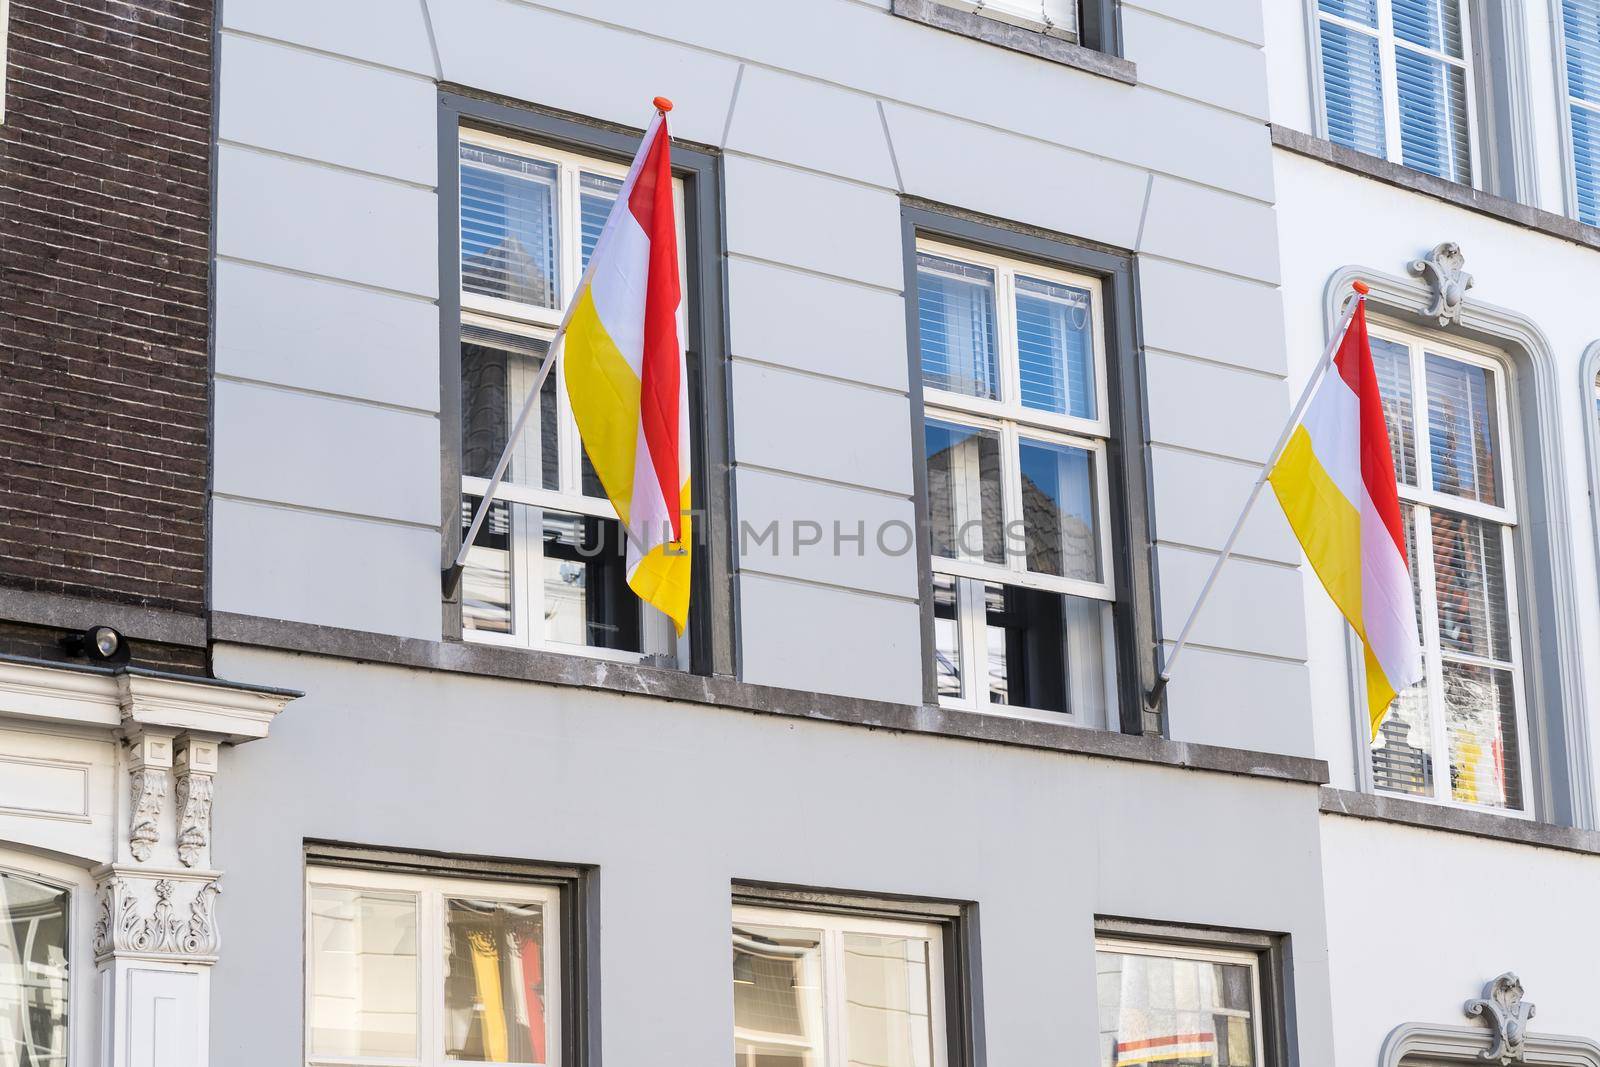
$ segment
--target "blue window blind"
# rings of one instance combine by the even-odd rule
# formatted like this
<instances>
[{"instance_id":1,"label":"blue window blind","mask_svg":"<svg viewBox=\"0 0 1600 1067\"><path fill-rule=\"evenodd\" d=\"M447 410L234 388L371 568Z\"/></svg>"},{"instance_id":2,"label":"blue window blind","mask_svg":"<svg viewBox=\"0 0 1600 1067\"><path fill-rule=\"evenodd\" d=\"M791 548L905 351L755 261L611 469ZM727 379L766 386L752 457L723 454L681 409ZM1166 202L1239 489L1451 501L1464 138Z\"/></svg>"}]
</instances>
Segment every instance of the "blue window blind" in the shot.
<instances>
[{"instance_id":1,"label":"blue window blind","mask_svg":"<svg viewBox=\"0 0 1600 1067\"><path fill-rule=\"evenodd\" d=\"M999 395L998 356L996 340L994 272L984 267L921 253L918 257L919 325L923 381L929 387L974 397L997 399Z\"/></svg>"},{"instance_id":2,"label":"blue window blind","mask_svg":"<svg viewBox=\"0 0 1600 1067\"><path fill-rule=\"evenodd\" d=\"M1319 0L1319 48L1323 70L1324 103L1330 140L1451 180L1466 183L1472 182L1469 81L1461 0Z\"/></svg>"},{"instance_id":3,"label":"blue window blind","mask_svg":"<svg viewBox=\"0 0 1600 1067\"><path fill-rule=\"evenodd\" d=\"M1021 403L1030 408L1089 419L1096 418L1095 392L1090 293L1082 288L1018 275L1016 281L1017 341Z\"/></svg>"},{"instance_id":4,"label":"blue window blind","mask_svg":"<svg viewBox=\"0 0 1600 1067\"><path fill-rule=\"evenodd\" d=\"M1562 11L1567 90L1570 112L1574 178L1578 218L1590 224L1600 224L1600 0L1562 0Z\"/></svg>"},{"instance_id":5,"label":"blue window blind","mask_svg":"<svg viewBox=\"0 0 1600 1067\"><path fill-rule=\"evenodd\" d=\"M462 291L548 308L558 307L559 277L557 272L556 165L464 142L460 146L460 250Z\"/></svg>"},{"instance_id":6,"label":"blue window blind","mask_svg":"<svg viewBox=\"0 0 1600 1067\"><path fill-rule=\"evenodd\" d=\"M586 268L590 257L622 185L622 181L606 176L582 171L580 179L581 268Z\"/></svg>"}]
</instances>

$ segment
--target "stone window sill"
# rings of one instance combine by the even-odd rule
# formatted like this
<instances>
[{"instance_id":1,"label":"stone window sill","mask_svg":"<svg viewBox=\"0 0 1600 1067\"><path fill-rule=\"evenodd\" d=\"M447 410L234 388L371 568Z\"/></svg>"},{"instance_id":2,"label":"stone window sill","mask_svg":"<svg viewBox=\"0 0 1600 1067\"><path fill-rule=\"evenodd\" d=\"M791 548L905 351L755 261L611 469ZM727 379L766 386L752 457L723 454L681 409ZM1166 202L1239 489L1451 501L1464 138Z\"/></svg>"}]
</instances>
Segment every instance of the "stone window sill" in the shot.
<instances>
[{"instance_id":1,"label":"stone window sill","mask_svg":"<svg viewBox=\"0 0 1600 1067\"><path fill-rule=\"evenodd\" d=\"M935 707L900 704L753 684L736 679L600 661L581 656L456 641L429 641L216 611L212 617L213 641L409 667L563 686L574 686L764 714L1000 744L1311 785L1328 782L1327 765L1318 759L1212 746Z\"/></svg>"},{"instance_id":2,"label":"stone window sill","mask_svg":"<svg viewBox=\"0 0 1600 1067\"><path fill-rule=\"evenodd\" d=\"M891 0L891 13L902 18L1131 85L1136 84L1136 68L1134 63L1126 59L1100 52L1054 35L951 6L936 0Z\"/></svg>"},{"instance_id":3,"label":"stone window sill","mask_svg":"<svg viewBox=\"0 0 1600 1067\"><path fill-rule=\"evenodd\" d=\"M1526 205L1476 189L1471 186L1447 180L1295 130L1275 124L1270 126L1272 142L1275 146L1381 182L1589 248L1600 249L1600 229L1571 218Z\"/></svg>"},{"instance_id":4,"label":"stone window sill","mask_svg":"<svg viewBox=\"0 0 1600 1067\"><path fill-rule=\"evenodd\" d=\"M1600 832L1560 826L1483 811L1467 810L1400 797L1367 793L1325 786L1321 789L1320 808L1323 813L1398 824L1428 830L1487 838L1518 844L1596 855L1600 855Z\"/></svg>"}]
</instances>

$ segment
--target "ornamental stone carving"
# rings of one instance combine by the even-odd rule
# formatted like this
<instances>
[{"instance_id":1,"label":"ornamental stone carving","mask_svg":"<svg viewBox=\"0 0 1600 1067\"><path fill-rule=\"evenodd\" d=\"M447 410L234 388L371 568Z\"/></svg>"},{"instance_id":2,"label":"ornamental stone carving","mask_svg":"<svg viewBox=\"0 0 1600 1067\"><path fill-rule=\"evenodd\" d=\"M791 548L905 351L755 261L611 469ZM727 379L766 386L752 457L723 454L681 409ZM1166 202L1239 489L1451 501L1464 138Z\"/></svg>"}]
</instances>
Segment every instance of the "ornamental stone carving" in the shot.
<instances>
[{"instance_id":1,"label":"ornamental stone carving","mask_svg":"<svg viewBox=\"0 0 1600 1067\"><path fill-rule=\"evenodd\" d=\"M193 867L206 855L210 840L213 781L212 775L193 772L178 775L176 787L176 799L179 820L176 846L180 862L186 867Z\"/></svg>"},{"instance_id":2,"label":"ornamental stone carving","mask_svg":"<svg viewBox=\"0 0 1600 1067\"><path fill-rule=\"evenodd\" d=\"M1467 1001L1463 1009L1469 1017L1484 1017L1491 1028L1492 1046L1479 1054L1482 1060L1508 1065L1524 1061L1528 1022L1535 1013L1535 1005L1524 1000L1524 988L1515 973L1505 972L1486 984L1481 997Z\"/></svg>"},{"instance_id":3,"label":"ornamental stone carving","mask_svg":"<svg viewBox=\"0 0 1600 1067\"><path fill-rule=\"evenodd\" d=\"M135 765L130 767L130 809L129 848L132 857L141 862L148 861L160 837L159 821L166 791L167 771L163 768Z\"/></svg>"},{"instance_id":4,"label":"ornamental stone carving","mask_svg":"<svg viewBox=\"0 0 1600 1067\"><path fill-rule=\"evenodd\" d=\"M1456 242L1444 242L1436 246L1422 258L1411 261L1408 265L1408 271L1426 281L1432 291L1432 300L1426 311L1427 315L1436 317L1441 327L1454 321L1459 324L1462 305L1466 291L1475 284L1472 275L1464 270L1464 254Z\"/></svg>"},{"instance_id":5,"label":"ornamental stone carving","mask_svg":"<svg viewBox=\"0 0 1600 1067\"><path fill-rule=\"evenodd\" d=\"M113 873L99 887L98 914L93 933L93 948L97 957L124 954L208 959L216 955L219 941L214 902L220 891L219 879L189 880L131 878ZM188 895L187 907L174 902L175 897Z\"/></svg>"}]
</instances>

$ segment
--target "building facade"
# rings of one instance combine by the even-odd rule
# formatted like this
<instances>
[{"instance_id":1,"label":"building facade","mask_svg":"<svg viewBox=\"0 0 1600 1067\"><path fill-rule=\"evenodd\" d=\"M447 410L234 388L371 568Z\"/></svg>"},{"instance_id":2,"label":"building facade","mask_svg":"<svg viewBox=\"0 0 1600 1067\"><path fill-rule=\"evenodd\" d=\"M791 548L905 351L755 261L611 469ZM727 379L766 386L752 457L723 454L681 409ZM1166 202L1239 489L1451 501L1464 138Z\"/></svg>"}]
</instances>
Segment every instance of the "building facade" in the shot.
<instances>
[{"instance_id":1,"label":"building facade","mask_svg":"<svg viewBox=\"0 0 1600 1067\"><path fill-rule=\"evenodd\" d=\"M745 1067L966 1067L1035 1062L1423 1066L1483 1061L1600 1065L1586 901L1600 874L1592 636L1600 626L1600 336L1581 293L1600 265L1590 121L1600 102L1600 6L1585 0L1046 0L814 0L792 5L555 0L230 0L212 5L0 0L5 476L0 523L0 1067L724 1063ZM682 635L627 590L620 526L585 459L558 376L541 393L459 583L443 580L614 201L657 94L669 96L693 440L693 613ZM1357 280L1363 281L1402 495L1427 672L1368 740L1359 652L1270 497L1247 520L1168 686L1149 695Z\"/></svg>"}]
</instances>

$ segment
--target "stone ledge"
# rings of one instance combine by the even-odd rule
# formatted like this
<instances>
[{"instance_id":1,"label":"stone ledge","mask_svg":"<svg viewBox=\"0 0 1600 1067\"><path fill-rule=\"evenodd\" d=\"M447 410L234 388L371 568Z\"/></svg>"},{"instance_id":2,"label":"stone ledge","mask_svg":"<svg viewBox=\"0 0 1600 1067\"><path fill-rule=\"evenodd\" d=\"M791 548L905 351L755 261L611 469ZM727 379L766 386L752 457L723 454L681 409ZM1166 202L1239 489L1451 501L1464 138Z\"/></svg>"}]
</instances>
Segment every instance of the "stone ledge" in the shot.
<instances>
[{"instance_id":1,"label":"stone ledge","mask_svg":"<svg viewBox=\"0 0 1600 1067\"><path fill-rule=\"evenodd\" d=\"M430 641L217 611L211 619L214 641L408 667L601 690L797 718L1054 751L1319 786L1328 781L1326 762L1318 759L1197 744L927 706L908 705L758 685L727 677L711 677L548 652L451 641Z\"/></svg>"},{"instance_id":2,"label":"stone ledge","mask_svg":"<svg viewBox=\"0 0 1600 1067\"><path fill-rule=\"evenodd\" d=\"M1592 249L1600 250L1600 229L1571 218L1526 205L1345 147L1300 131L1273 124L1270 128L1272 141L1275 146L1369 178Z\"/></svg>"},{"instance_id":3,"label":"stone ledge","mask_svg":"<svg viewBox=\"0 0 1600 1067\"><path fill-rule=\"evenodd\" d=\"M64 630L82 630L95 625L110 626L132 640L199 648L205 648L207 639L205 618L173 611L61 594L6 588L0 590L0 617L8 621Z\"/></svg>"},{"instance_id":4,"label":"stone ledge","mask_svg":"<svg viewBox=\"0 0 1600 1067\"><path fill-rule=\"evenodd\" d=\"M1130 85L1137 84L1135 64L1127 59L1097 51L1061 37L955 7L937 0L891 0L891 14L905 19L1118 81Z\"/></svg>"},{"instance_id":5,"label":"stone ledge","mask_svg":"<svg viewBox=\"0 0 1600 1067\"><path fill-rule=\"evenodd\" d=\"M1481 837L1512 843L1596 855L1600 855L1600 832L1560 826L1481 811L1462 809L1400 797L1359 792L1325 785L1320 792L1320 808L1323 813L1398 824L1423 829Z\"/></svg>"}]
</instances>

